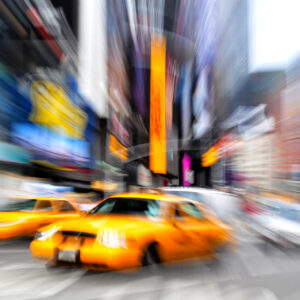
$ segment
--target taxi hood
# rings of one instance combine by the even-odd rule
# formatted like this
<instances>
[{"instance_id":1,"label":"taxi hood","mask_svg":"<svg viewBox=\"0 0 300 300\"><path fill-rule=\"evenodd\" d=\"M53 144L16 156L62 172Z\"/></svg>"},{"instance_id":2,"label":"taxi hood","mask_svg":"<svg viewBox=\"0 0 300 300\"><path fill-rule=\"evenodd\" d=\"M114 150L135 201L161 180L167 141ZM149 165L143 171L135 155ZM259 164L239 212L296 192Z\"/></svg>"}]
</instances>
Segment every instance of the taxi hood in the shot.
<instances>
[{"instance_id":1,"label":"taxi hood","mask_svg":"<svg viewBox=\"0 0 300 300\"><path fill-rule=\"evenodd\" d=\"M98 234L105 229L109 229L118 231L127 232L137 230L143 228L152 227L156 223L160 223L158 218L155 219L142 216L135 216L113 215L103 215L101 216L87 216L76 219L69 221L57 223L56 225L59 231L74 231L90 233L94 234Z\"/></svg>"}]
</instances>

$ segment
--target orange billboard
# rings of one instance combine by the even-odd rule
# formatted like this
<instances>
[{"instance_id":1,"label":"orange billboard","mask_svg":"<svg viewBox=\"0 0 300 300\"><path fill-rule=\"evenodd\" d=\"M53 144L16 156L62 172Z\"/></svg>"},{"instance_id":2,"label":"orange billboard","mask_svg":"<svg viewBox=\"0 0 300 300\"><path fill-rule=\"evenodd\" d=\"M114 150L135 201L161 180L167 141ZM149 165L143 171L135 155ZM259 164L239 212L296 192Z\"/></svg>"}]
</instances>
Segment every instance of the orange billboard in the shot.
<instances>
[{"instance_id":1,"label":"orange billboard","mask_svg":"<svg viewBox=\"0 0 300 300\"><path fill-rule=\"evenodd\" d=\"M166 151L166 132L165 89L165 78L166 42L165 37L157 35L151 38L151 53L150 88L150 159L149 163L150 169L153 173L166 174L167 170Z\"/></svg>"},{"instance_id":2,"label":"orange billboard","mask_svg":"<svg viewBox=\"0 0 300 300\"><path fill-rule=\"evenodd\" d=\"M124 161L127 161L128 159L128 149L119 142L116 138L116 137L111 134L109 136L109 151L115 156Z\"/></svg>"},{"instance_id":3,"label":"orange billboard","mask_svg":"<svg viewBox=\"0 0 300 300\"><path fill-rule=\"evenodd\" d=\"M202 166L204 167L208 167L216 163L219 157L218 156L218 149L214 146L212 146L207 152L202 155Z\"/></svg>"}]
</instances>

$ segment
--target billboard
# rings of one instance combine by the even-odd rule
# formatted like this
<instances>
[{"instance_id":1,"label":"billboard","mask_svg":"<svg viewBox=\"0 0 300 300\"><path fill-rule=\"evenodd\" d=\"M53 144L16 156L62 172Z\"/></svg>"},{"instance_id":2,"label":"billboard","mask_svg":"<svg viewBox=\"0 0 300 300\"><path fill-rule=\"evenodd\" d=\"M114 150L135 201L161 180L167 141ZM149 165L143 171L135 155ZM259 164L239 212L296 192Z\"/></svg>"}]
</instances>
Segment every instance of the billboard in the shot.
<instances>
[{"instance_id":1,"label":"billboard","mask_svg":"<svg viewBox=\"0 0 300 300\"><path fill-rule=\"evenodd\" d=\"M14 116L10 121L10 140L15 144L19 145L28 150L32 153L32 161L49 167L64 170L94 169L94 160L91 149L91 144L94 139L94 135L95 115L78 92L76 81L71 75L65 76L65 81L53 80L53 76L49 75L48 79L45 76L33 75L19 79L19 85L15 86L17 90L22 93L22 97L11 98L12 104L20 109L14 111Z\"/></svg>"},{"instance_id":2,"label":"billboard","mask_svg":"<svg viewBox=\"0 0 300 300\"><path fill-rule=\"evenodd\" d=\"M129 151L128 149L131 143L130 138L130 134L127 128L125 120L118 116L115 111L111 110L110 115L110 119L108 124L108 128L109 134L107 135L108 143L108 153L114 156L114 158L117 158L118 160L117 164L121 163L128 161L129 157Z\"/></svg>"},{"instance_id":3,"label":"billboard","mask_svg":"<svg viewBox=\"0 0 300 300\"><path fill-rule=\"evenodd\" d=\"M219 157L218 154L218 149L214 146L212 146L209 150L202 155L202 166L204 167L208 167L216 163Z\"/></svg>"},{"instance_id":4,"label":"billboard","mask_svg":"<svg viewBox=\"0 0 300 300\"><path fill-rule=\"evenodd\" d=\"M182 160L182 166L183 182L183 186L189 186L194 183L194 174L192 168L192 159L190 156L185 153Z\"/></svg>"},{"instance_id":5,"label":"billboard","mask_svg":"<svg viewBox=\"0 0 300 300\"><path fill-rule=\"evenodd\" d=\"M153 36L151 39L151 58L150 91L150 164L150 169L153 173L166 174L167 170L166 145L166 114L165 85L166 43L166 39L162 36Z\"/></svg>"},{"instance_id":6,"label":"billboard","mask_svg":"<svg viewBox=\"0 0 300 300\"><path fill-rule=\"evenodd\" d=\"M167 170L166 147L166 133L165 90L165 75L166 53L166 42L165 37L157 35L151 38L151 53L150 88L150 163L149 161L150 168L153 173L166 174Z\"/></svg>"}]
</instances>

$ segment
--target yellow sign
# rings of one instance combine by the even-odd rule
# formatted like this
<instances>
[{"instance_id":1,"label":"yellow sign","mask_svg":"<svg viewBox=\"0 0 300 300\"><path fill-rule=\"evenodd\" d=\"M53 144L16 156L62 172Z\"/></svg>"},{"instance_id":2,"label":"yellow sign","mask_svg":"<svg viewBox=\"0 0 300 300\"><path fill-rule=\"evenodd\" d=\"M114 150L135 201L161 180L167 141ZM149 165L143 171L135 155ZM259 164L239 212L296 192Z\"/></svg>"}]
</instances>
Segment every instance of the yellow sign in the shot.
<instances>
[{"instance_id":1,"label":"yellow sign","mask_svg":"<svg viewBox=\"0 0 300 300\"><path fill-rule=\"evenodd\" d=\"M217 147L213 146L207 152L202 155L202 166L204 167L208 167L216 163L218 159Z\"/></svg>"},{"instance_id":2,"label":"yellow sign","mask_svg":"<svg viewBox=\"0 0 300 300\"><path fill-rule=\"evenodd\" d=\"M101 181L95 181L91 183L92 188L96 190L103 191L107 191L107 192L111 191L115 191L117 189L118 185L118 183L113 183Z\"/></svg>"},{"instance_id":3,"label":"yellow sign","mask_svg":"<svg viewBox=\"0 0 300 300\"><path fill-rule=\"evenodd\" d=\"M58 166L54 164L44 160L32 160L33 163L34 161L34 163L42 165L49 168L63 171L76 171L76 169L67 168Z\"/></svg>"},{"instance_id":4,"label":"yellow sign","mask_svg":"<svg viewBox=\"0 0 300 300\"><path fill-rule=\"evenodd\" d=\"M151 64L150 87L150 158L149 166L152 172L162 174L166 174L167 169L166 154L166 123L165 100L165 79L166 41L164 37L160 36L155 36L151 38Z\"/></svg>"},{"instance_id":5,"label":"yellow sign","mask_svg":"<svg viewBox=\"0 0 300 300\"><path fill-rule=\"evenodd\" d=\"M62 133L71 138L80 139L84 138L83 134L87 124L87 114L72 102L67 95L63 88L54 83L45 81L36 81L32 83L31 90L31 96L33 104L33 109L30 116L30 120L34 123L46 126L59 133Z\"/></svg>"},{"instance_id":6,"label":"yellow sign","mask_svg":"<svg viewBox=\"0 0 300 300\"><path fill-rule=\"evenodd\" d=\"M128 160L128 149L124 146L111 134L109 136L109 151L114 155L120 159L126 161Z\"/></svg>"}]
</instances>

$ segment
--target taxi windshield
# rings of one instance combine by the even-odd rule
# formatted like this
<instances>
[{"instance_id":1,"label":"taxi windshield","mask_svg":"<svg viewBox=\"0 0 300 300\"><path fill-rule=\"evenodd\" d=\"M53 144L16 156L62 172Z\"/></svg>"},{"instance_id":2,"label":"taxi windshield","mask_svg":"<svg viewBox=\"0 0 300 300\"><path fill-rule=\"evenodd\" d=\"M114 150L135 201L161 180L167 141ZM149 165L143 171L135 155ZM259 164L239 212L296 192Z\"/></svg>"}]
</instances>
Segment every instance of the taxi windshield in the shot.
<instances>
[{"instance_id":1,"label":"taxi windshield","mask_svg":"<svg viewBox=\"0 0 300 300\"><path fill-rule=\"evenodd\" d=\"M159 213L159 201L150 199L126 198L110 198L102 202L91 211L90 214L119 214L134 215L138 215L150 217L157 217Z\"/></svg>"},{"instance_id":2,"label":"taxi windshield","mask_svg":"<svg viewBox=\"0 0 300 300\"><path fill-rule=\"evenodd\" d=\"M32 200L20 201L14 201L0 206L0 211L4 212L15 211L32 211L36 203L36 200L34 199L30 199Z\"/></svg>"}]
</instances>

